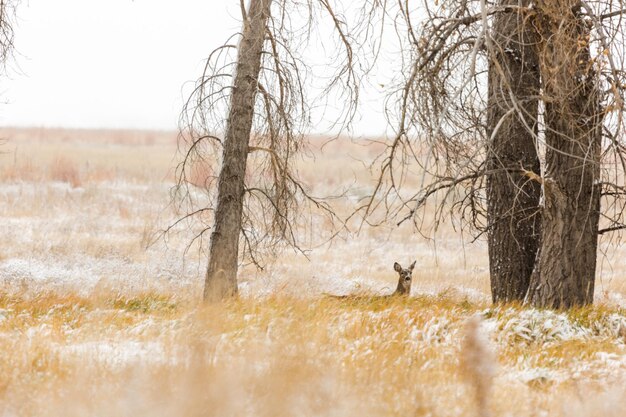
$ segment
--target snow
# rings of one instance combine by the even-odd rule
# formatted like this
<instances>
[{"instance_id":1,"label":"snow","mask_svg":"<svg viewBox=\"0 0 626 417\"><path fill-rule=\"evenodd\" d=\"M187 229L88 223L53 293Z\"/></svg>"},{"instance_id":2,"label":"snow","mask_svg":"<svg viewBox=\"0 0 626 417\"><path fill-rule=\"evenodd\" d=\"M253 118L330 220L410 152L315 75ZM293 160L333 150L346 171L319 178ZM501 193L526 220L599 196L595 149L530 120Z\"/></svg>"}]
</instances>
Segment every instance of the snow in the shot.
<instances>
[{"instance_id":1,"label":"snow","mask_svg":"<svg viewBox=\"0 0 626 417\"><path fill-rule=\"evenodd\" d=\"M36 289L73 290L85 295L104 287L126 290L183 289L199 290L202 285L206 254L194 248L185 254L188 235L193 235L193 230L169 237L144 251L142 233L148 236L166 227L177 214L172 212L172 207L164 208L164 201L169 201L170 184L141 184L119 181L108 181L75 188L60 182L0 184L0 194L8 203L0 209L0 232L10 244L3 245L0 260L0 284L19 290ZM282 254L261 273L250 267L242 268L240 276L240 294L251 297L263 297L278 293L301 297L316 297L324 293L341 295L358 293L389 294L395 289L397 277L392 268L394 260L403 264L417 259L412 295L436 295L444 291L473 302L488 302L489 296L485 283L489 273L485 260L485 248L481 243L459 247L459 237L438 236L436 245L408 231L399 232L397 228L381 227L358 236L342 237L329 246L316 249L309 259L288 253ZM625 303L621 292L606 290L607 300L620 306ZM535 337L521 332L519 337ZM120 215L122 208L131 214Z\"/></svg>"},{"instance_id":2,"label":"snow","mask_svg":"<svg viewBox=\"0 0 626 417\"><path fill-rule=\"evenodd\" d=\"M502 332L509 338L520 338L526 341L531 342L545 343L555 341L570 340L576 338L585 338L591 334L591 330L572 323L565 314L548 311L541 311L533 309L529 309L520 311L515 317L510 318L503 326Z\"/></svg>"},{"instance_id":3,"label":"snow","mask_svg":"<svg viewBox=\"0 0 626 417\"><path fill-rule=\"evenodd\" d=\"M502 369L500 377L501 378L507 381L517 381L525 384L532 383L544 383L549 381L554 382L561 382L567 379L568 376L564 373L551 369L543 367L531 367L523 364L522 369Z\"/></svg>"},{"instance_id":4,"label":"snow","mask_svg":"<svg viewBox=\"0 0 626 417\"><path fill-rule=\"evenodd\" d=\"M0 211L0 231L12 244L4 246L0 264L0 282L7 288L37 290L51 289L88 295L103 288L119 291L153 289L190 289L198 293L202 283L204 260L194 252L192 257L184 259L185 237L173 237L167 246L161 243L146 250L140 247L139 236L155 216L140 213L161 213L162 207L154 207L149 196L155 193L166 199L170 187L111 182L76 189L62 183L0 185L0 197L12 202ZM397 276L392 267L394 260L404 264L418 258L412 291L413 296L437 296L444 292L453 298L488 304L489 294L476 281L485 281L488 275L485 263L478 258L482 249L459 250L458 239L438 239L436 268L432 264L433 248L412 234L397 237L394 230L387 235L373 235L339 241L319 255L314 254L310 262L297 257L281 257L262 274L245 267L241 273L240 292L244 297L263 297L278 293L314 299L323 294L390 294L395 288ZM328 338L338 344L344 360L368 359L376 356L376 350L406 339L404 360L410 365L427 350L457 360L465 313L457 311L439 311L433 317L423 317L423 312L395 307L378 311L351 311L339 314L328 322ZM513 345L551 346L565 341L608 340L622 353L625 341L619 334L621 328L626 328L626 318L623 313L612 313L585 325L572 321L567 314L531 309L494 309L480 312L484 319L480 328L494 350ZM195 352L182 347L172 352L168 338L183 324L181 320L158 321L148 318L97 340L78 340L72 329L62 329L69 343L55 346L60 357L115 367L156 364L187 364ZM246 335L236 332L202 335L203 353L211 361L249 367L260 375L272 367L271 358L283 332L290 328L292 318L276 317L262 327L253 313L243 316ZM514 383L528 384L564 381L589 375L622 378L626 373L626 355L613 352L599 352L591 358L576 363L572 369L565 370L556 363L554 369L536 364L522 355L514 366L498 367L497 378ZM27 340L53 336L51 324L43 323L26 329ZM607 291L607 300L616 305L624 305L624 297L616 291ZM133 212L128 218L118 217L112 209L117 203ZM423 369L438 365L439 361L430 357L419 364ZM324 346L309 345L312 356L325 354ZM92 238L98 242L89 250L79 240ZM42 205L49 201L55 202L44 210L30 207L34 201ZM0 309L0 324L13 311ZM106 309L87 313L93 316L111 314Z\"/></svg>"},{"instance_id":5,"label":"snow","mask_svg":"<svg viewBox=\"0 0 626 417\"><path fill-rule=\"evenodd\" d=\"M143 364L163 364L168 362L168 358L162 344L158 342L124 341L93 341L62 346L58 348L61 358L74 359L79 358L82 360L90 362L95 361L101 364L109 366L121 366Z\"/></svg>"},{"instance_id":6,"label":"snow","mask_svg":"<svg viewBox=\"0 0 626 417\"><path fill-rule=\"evenodd\" d=\"M572 340L582 340L592 337L618 338L620 328L626 325L626 316L619 313L612 313L592 322L590 326L586 326L571 321L566 314L547 310L530 309L518 310L510 309L503 311L496 309L485 310L482 315L500 314L501 318L495 317L484 321L498 342L512 342L539 343L548 345L553 342Z\"/></svg>"},{"instance_id":7,"label":"snow","mask_svg":"<svg viewBox=\"0 0 626 417\"><path fill-rule=\"evenodd\" d=\"M193 280L196 276L196 269L190 264L185 266L182 259L176 255L151 257L150 263L143 264L125 261L114 255L103 258L84 256L78 256L35 258L24 259L20 258L12 258L0 261L0 282L4 282L7 287L17 289L52 289L64 291L73 291L85 296L91 293L101 286L116 286L121 289L135 286L147 288L157 286L161 283L171 286L189 286L194 284Z\"/></svg>"},{"instance_id":8,"label":"snow","mask_svg":"<svg viewBox=\"0 0 626 417\"><path fill-rule=\"evenodd\" d=\"M537 344L547 347L563 341L600 339L610 341L618 348L624 345L624 340L619 334L621 326L626 326L626 316L620 313L613 313L592 321L588 327L571 321L566 314L534 309L518 310L509 309L504 311L492 309L483 312L483 316L487 314L497 316L484 320L484 327L490 335L494 348L520 343L525 344ZM519 357L518 362L514 367L502 368L500 377L506 380L528 383L562 382L572 378L580 378L591 373L597 377L624 379L626 375L626 354L597 352L593 359L577 361L572 368L567 370L533 366L532 362L534 359L525 355ZM558 367L559 359L552 362Z\"/></svg>"}]
</instances>

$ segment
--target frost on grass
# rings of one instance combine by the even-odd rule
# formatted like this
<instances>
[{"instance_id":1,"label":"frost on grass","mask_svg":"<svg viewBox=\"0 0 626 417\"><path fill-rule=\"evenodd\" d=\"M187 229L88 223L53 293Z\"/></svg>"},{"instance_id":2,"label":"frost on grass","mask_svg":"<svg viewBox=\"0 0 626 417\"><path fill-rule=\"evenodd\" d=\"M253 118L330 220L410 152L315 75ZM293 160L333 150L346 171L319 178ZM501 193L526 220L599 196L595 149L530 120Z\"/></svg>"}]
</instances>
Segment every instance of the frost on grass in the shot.
<instances>
[{"instance_id":1,"label":"frost on grass","mask_svg":"<svg viewBox=\"0 0 626 417\"><path fill-rule=\"evenodd\" d=\"M293 298L245 299L208 310L179 306L172 310L157 298L147 296L142 298L109 299L103 307L73 307L55 304L44 310L23 305L6 307L5 320L0 322L6 333L18 323L24 323L18 345L24 347L25 366L29 366L32 355L42 366L78 367L83 371L112 376L130 369L140 377L155 372L172 372L174 380L190 377L192 382L202 384L204 394L211 389L211 381L241 396L239 415L259 415L259 404L276 389L275 399L289 398L282 415L329 415L324 407L315 409L316 401L323 400L328 407L343 411L344 415L410 415L410 411L422 406L422 415L470 415L476 407L468 396L476 383L460 384L460 361L464 354L466 366L473 365L474 380L494 376L493 390L479 390L476 397L486 407L508 401L508 396L514 394L517 398L560 390L566 381L610 381L616 385L625 368L623 344L611 336L612 328L624 318L618 312L584 318L582 325L577 319L546 312L527 312L518 308L487 310L445 297L428 297L409 299L367 297L362 300L310 299ZM538 363L543 348L579 340L593 342L606 339L615 343L615 352L596 351L569 367L556 362L544 365ZM488 317L473 331L474 349L461 348L466 319L476 313ZM526 320L536 327L534 341L517 336ZM540 415L518 410L507 415L517 416ZM483 352L498 351L500 364ZM565 330L555 337L554 328L557 321ZM355 413L357 403L365 407L364 413Z\"/></svg>"},{"instance_id":2,"label":"frost on grass","mask_svg":"<svg viewBox=\"0 0 626 417\"><path fill-rule=\"evenodd\" d=\"M619 313L614 313L603 315L584 324L571 319L566 313L559 313L547 310L525 309L511 309L498 313L499 317L488 319L488 326L493 329L498 329L496 337L498 343L512 343L517 342L549 344L553 342L572 340L582 340L592 337L618 338L619 333L622 326L626 327L626 316Z\"/></svg>"},{"instance_id":3,"label":"frost on grass","mask_svg":"<svg viewBox=\"0 0 626 417\"><path fill-rule=\"evenodd\" d=\"M129 293L161 288L165 290L197 286L197 268L191 264L185 264L179 255L168 256L152 256L147 263L124 261L114 256L106 257L75 256L21 259L13 258L0 261L0 279L4 288L16 291L33 293L53 290L62 293L75 293L86 296L100 289L115 289Z\"/></svg>"},{"instance_id":4,"label":"frost on grass","mask_svg":"<svg viewBox=\"0 0 626 417\"><path fill-rule=\"evenodd\" d=\"M41 408L7 415L79 415L203 415L184 412L190 404L216 415L445 416L472 415L476 411L467 399L471 388L459 382L464 322L489 304L485 245L461 245L455 233L443 230L434 244L407 230L383 226L311 251L309 260L285 252L263 272L241 268L241 299L222 310L205 313L196 305L207 257L194 248L183 257L190 233L174 234L146 250L146 242L178 215L169 203L169 183L156 184L153 173L160 170L149 168L147 178L94 181L84 177L78 186L46 180L0 183L0 282L10 298L24 296L24 301L0 309L0 359L7 374L0 374L0 390L6 393L2 400L17 407L41 400ZM615 307L624 306L623 269L599 272L606 285L598 296L613 308L605 314L577 315L508 307L484 310L480 334L486 347L498 353L493 394L494 415L527 416L624 416L615 405L623 402L623 389L608 391L601 385L626 386L625 340L626 322L623 311ZM392 293L397 281L392 262L409 263L417 259L412 298L400 300L334 301L322 293L372 296ZM66 413L67 393L75 386L78 399L101 389L100 397L88 396L82 412ZM598 401L570 394L567 387L574 385L586 390L590 384L600 385ZM40 301L52 290L59 296L59 305ZM304 167L319 184L319 166ZM153 290L153 297L133 298L128 295ZM62 399L59 407L48 402L55 395ZM82 385L74 379L83 374ZM94 302L105 296L104 305ZM162 161L172 162L169 153Z\"/></svg>"},{"instance_id":5,"label":"frost on grass","mask_svg":"<svg viewBox=\"0 0 626 417\"><path fill-rule=\"evenodd\" d=\"M110 341L95 341L67 345L57 348L62 360L71 360L91 363L95 362L100 365L115 367L139 364L149 365L154 364L161 364L169 362L164 350L163 345L157 342L121 341L116 342Z\"/></svg>"},{"instance_id":6,"label":"frost on grass","mask_svg":"<svg viewBox=\"0 0 626 417\"><path fill-rule=\"evenodd\" d=\"M511 309L501 311L495 308L482 313L488 316L495 315L486 320L494 344L501 350L513 348L530 349L538 351L539 355L523 354L518 356L516 362L502 369L501 378L510 381L517 381L531 385L564 382L569 380L593 377L623 380L626 373L626 353L624 353L624 340L620 335L620 329L626 325L626 316L620 312L608 313L582 319L567 314L544 310L526 309ZM574 356L579 352L580 358L558 358L544 357L543 352L549 348L557 349L565 343L580 343L583 348L571 351ZM595 343L622 353L595 352L590 359L585 356L584 345ZM551 366L536 364L540 359Z\"/></svg>"},{"instance_id":7,"label":"frost on grass","mask_svg":"<svg viewBox=\"0 0 626 417\"><path fill-rule=\"evenodd\" d=\"M518 311L514 316L510 316L500 320L502 328L500 334L500 342L520 341L538 343L547 343L557 341L585 338L591 335L591 329L571 322L569 318L563 313L557 313L550 311L541 311L532 309Z\"/></svg>"}]
</instances>

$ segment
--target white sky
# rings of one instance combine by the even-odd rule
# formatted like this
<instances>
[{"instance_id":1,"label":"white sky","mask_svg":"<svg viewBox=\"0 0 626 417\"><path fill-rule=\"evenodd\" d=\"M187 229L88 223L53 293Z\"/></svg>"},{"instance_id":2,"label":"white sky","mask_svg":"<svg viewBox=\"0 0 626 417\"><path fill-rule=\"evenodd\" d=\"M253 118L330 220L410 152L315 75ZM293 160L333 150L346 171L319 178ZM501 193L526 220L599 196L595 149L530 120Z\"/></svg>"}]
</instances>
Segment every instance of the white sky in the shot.
<instances>
[{"instance_id":1,"label":"white sky","mask_svg":"<svg viewBox=\"0 0 626 417\"><path fill-rule=\"evenodd\" d=\"M8 78L0 80L0 125L58 127L175 129L185 93L200 74L203 61L213 49L239 28L239 0L23 0L18 9L18 21L15 33L17 54ZM384 120L378 112L383 100L382 96L369 101L355 130L360 133L380 133L384 131Z\"/></svg>"}]
</instances>

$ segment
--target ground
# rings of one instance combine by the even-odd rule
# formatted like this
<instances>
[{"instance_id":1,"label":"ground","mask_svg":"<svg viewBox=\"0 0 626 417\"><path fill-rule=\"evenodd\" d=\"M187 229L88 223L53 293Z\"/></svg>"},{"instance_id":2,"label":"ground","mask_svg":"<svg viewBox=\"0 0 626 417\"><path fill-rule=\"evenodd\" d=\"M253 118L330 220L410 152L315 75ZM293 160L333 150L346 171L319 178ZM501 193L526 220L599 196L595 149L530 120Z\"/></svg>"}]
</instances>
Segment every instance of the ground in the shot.
<instances>
[{"instance_id":1,"label":"ground","mask_svg":"<svg viewBox=\"0 0 626 417\"><path fill-rule=\"evenodd\" d=\"M603 243L595 307L563 312L538 311L515 305L490 306L485 242L462 238L448 223L440 228L433 239L426 239L409 226L385 225L342 234L331 244L317 246L306 258L286 250L261 271L246 265L240 272L240 299L216 306L203 306L200 302L205 257L199 246L186 247L198 226L192 222L163 237L160 232L181 215L171 200L177 156L176 134L167 132L117 132L3 129L0 162L0 415L7 416L164 416L227 415L448 416L492 415L497 416L626 416L626 265L623 250ZM317 191L331 193L351 187L339 210L344 212L372 186L362 165L381 149L339 140L322 147L315 140L311 151L317 160L303 163L299 172ZM390 293L395 287L394 261L406 265L417 259L411 298L380 298L372 295ZM355 298L337 299L325 294L360 294ZM468 324L479 317L477 328Z\"/></svg>"}]
</instances>

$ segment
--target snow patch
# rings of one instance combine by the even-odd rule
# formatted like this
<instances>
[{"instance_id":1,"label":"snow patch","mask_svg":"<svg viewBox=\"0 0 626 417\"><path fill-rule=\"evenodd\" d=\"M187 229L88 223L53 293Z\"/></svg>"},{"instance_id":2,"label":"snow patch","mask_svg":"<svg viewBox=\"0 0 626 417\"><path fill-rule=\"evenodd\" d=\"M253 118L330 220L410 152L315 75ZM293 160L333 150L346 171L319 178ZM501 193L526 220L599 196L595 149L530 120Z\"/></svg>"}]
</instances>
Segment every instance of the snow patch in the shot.
<instances>
[{"instance_id":1,"label":"snow patch","mask_svg":"<svg viewBox=\"0 0 626 417\"><path fill-rule=\"evenodd\" d=\"M123 341L118 342L110 341L94 341L67 345L59 348L59 352L62 358L65 357L73 359L79 358L89 362L93 361L111 366L118 366L144 364L166 364L170 361L167 356L162 344L157 342Z\"/></svg>"}]
</instances>

